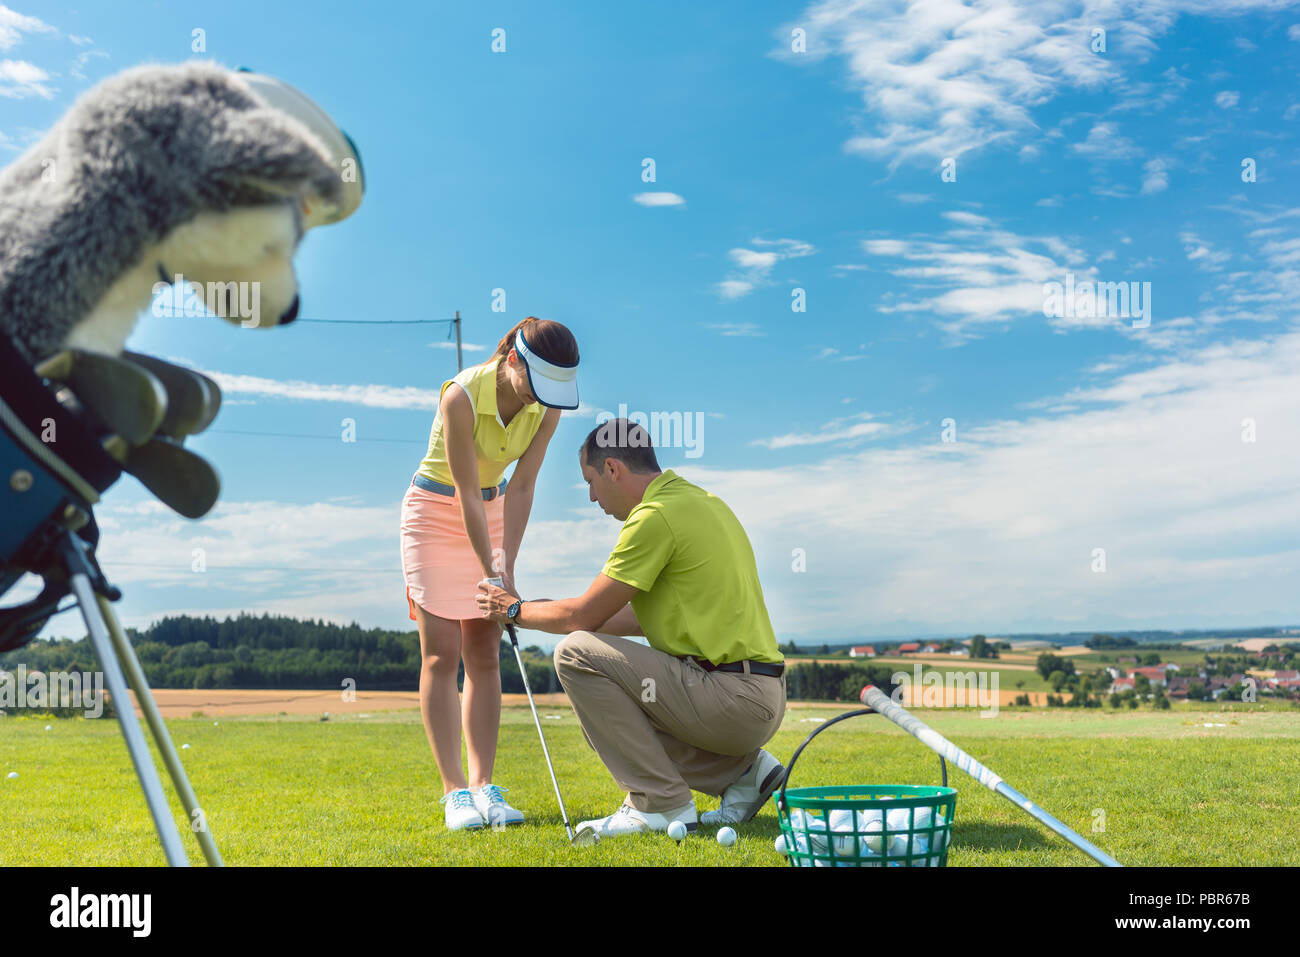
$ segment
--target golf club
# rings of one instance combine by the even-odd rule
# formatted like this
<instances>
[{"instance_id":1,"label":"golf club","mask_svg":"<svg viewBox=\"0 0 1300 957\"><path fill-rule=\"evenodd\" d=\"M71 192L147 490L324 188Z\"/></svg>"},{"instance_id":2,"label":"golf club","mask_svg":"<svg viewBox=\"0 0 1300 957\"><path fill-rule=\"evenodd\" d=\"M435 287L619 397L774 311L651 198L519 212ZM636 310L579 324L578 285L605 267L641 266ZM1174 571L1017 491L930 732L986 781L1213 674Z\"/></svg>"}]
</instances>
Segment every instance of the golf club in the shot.
<instances>
[{"instance_id":1,"label":"golf club","mask_svg":"<svg viewBox=\"0 0 1300 957\"><path fill-rule=\"evenodd\" d=\"M1100 863L1109 867L1120 867L1119 862L1103 852L1063 823L1012 788L996 774L911 714L872 685L866 685L859 696L862 703L893 722L974 778L985 787L1009 800Z\"/></svg>"},{"instance_id":2,"label":"golf club","mask_svg":"<svg viewBox=\"0 0 1300 957\"><path fill-rule=\"evenodd\" d=\"M584 828L575 836L568 819L540 721L530 689L518 644L516 630L513 624L507 623L505 626L510 638L521 677L538 732L544 754L552 780L567 835L571 843L577 846L587 846L599 842L599 835L590 828ZM499 588L503 587L503 580L499 577L485 579L487 582Z\"/></svg>"}]
</instances>

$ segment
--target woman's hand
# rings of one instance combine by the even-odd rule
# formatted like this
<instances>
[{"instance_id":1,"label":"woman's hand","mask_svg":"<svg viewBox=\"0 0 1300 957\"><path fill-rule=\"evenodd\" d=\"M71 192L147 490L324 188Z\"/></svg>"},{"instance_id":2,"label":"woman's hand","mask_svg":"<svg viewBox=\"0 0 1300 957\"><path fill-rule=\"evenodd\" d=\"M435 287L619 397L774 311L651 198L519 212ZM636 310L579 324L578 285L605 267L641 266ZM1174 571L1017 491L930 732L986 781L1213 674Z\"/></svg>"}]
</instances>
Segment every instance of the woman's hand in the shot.
<instances>
[{"instance_id":1,"label":"woman's hand","mask_svg":"<svg viewBox=\"0 0 1300 957\"><path fill-rule=\"evenodd\" d=\"M513 583L510 584L510 589L500 588L485 579L479 582L476 600L482 612L484 617L503 625L508 623L507 613L511 605L520 598L514 592Z\"/></svg>"}]
</instances>

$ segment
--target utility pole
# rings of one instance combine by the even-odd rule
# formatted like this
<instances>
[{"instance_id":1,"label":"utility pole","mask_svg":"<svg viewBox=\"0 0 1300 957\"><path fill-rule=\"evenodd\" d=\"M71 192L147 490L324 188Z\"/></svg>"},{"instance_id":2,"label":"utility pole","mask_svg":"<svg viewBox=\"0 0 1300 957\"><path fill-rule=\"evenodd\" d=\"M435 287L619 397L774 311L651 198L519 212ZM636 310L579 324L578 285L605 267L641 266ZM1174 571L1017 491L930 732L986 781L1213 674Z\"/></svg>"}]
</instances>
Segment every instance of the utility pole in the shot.
<instances>
[{"instance_id":1,"label":"utility pole","mask_svg":"<svg viewBox=\"0 0 1300 957\"><path fill-rule=\"evenodd\" d=\"M454 325L456 336L457 359L458 371L463 371L462 345L460 313L458 309L455 313Z\"/></svg>"}]
</instances>

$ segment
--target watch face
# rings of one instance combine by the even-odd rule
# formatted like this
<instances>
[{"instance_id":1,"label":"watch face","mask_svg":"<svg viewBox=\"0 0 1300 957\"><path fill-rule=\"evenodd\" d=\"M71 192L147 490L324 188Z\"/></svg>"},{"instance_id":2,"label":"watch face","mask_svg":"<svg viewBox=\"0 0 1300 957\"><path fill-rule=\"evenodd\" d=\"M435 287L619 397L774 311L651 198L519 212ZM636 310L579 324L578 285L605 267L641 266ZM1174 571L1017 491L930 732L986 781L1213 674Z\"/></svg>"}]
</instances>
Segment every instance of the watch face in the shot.
<instances>
[{"instance_id":1,"label":"watch face","mask_svg":"<svg viewBox=\"0 0 1300 957\"><path fill-rule=\"evenodd\" d=\"M513 621L518 616L522 602L523 601L517 601L508 608L507 617Z\"/></svg>"}]
</instances>

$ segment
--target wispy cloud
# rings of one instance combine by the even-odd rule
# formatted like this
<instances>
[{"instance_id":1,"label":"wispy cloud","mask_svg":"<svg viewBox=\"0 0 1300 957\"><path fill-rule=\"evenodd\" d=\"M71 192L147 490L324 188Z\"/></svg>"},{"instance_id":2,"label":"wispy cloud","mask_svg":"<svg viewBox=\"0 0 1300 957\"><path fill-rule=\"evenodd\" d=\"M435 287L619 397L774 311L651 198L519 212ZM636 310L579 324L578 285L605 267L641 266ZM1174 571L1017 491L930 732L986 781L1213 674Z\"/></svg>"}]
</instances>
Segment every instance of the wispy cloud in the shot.
<instances>
[{"instance_id":1,"label":"wispy cloud","mask_svg":"<svg viewBox=\"0 0 1300 957\"><path fill-rule=\"evenodd\" d=\"M887 431L888 427L885 423L870 421L873 417L870 413L863 413L855 416L834 419L812 432L789 433L778 436L753 440L749 444L774 450L795 447L835 443L845 443L878 436Z\"/></svg>"},{"instance_id":2,"label":"wispy cloud","mask_svg":"<svg viewBox=\"0 0 1300 957\"><path fill-rule=\"evenodd\" d=\"M0 51L8 50L21 43L23 33L57 33L56 29L35 17L20 14L4 5L0 5Z\"/></svg>"},{"instance_id":3,"label":"wispy cloud","mask_svg":"<svg viewBox=\"0 0 1300 957\"><path fill-rule=\"evenodd\" d=\"M49 84L51 75L31 62L5 59L0 61L0 97L15 99L38 97L51 100L55 91Z\"/></svg>"},{"instance_id":4,"label":"wispy cloud","mask_svg":"<svg viewBox=\"0 0 1300 957\"><path fill-rule=\"evenodd\" d=\"M633 201L639 205L647 207L658 207L685 206L686 202L684 198L678 194L669 192L645 192L633 195Z\"/></svg>"},{"instance_id":5,"label":"wispy cloud","mask_svg":"<svg viewBox=\"0 0 1300 957\"><path fill-rule=\"evenodd\" d=\"M301 401L327 402L387 409L410 409L427 411L437 408L439 391L414 387L377 384L347 385L318 383L298 380L279 380L239 374L230 374L212 370L200 370L217 382L224 393Z\"/></svg>"},{"instance_id":6,"label":"wispy cloud","mask_svg":"<svg viewBox=\"0 0 1300 957\"><path fill-rule=\"evenodd\" d=\"M706 327L718 332L724 336L737 337L761 337L767 335L756 323L708 323Z\"/></svg>"},{"instance_id":7,"label":"wispy cloud","mask_svg":"<svg viewBox=\"0 0 1300 957\"><path fill-rule=\"evenodd\" d=\"M790 239L766 240L755 238L750 243L758 249L745 247L733 248L727 255L741 271L718 283L716 288L721 297L728 300L741 298L760 286L771 285L770 273L780 261L813 255L818 251L810 244L801 240Z\"/></svg>"}]
</instances>

